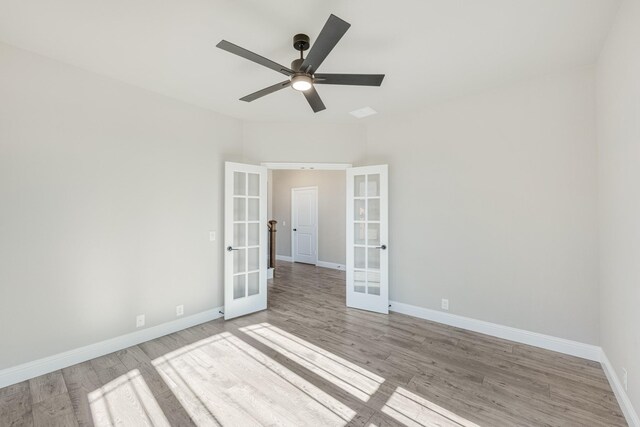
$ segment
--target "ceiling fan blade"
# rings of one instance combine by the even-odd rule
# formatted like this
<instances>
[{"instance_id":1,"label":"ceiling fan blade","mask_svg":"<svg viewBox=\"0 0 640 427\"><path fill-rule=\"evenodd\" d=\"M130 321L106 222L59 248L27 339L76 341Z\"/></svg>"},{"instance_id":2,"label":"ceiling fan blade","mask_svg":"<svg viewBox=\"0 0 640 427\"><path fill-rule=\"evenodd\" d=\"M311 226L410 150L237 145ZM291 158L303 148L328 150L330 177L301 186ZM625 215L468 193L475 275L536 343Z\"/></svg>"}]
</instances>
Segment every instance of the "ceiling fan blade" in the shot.
<instances>
[{"instance_id":1,"label":"ceiling fan blade","mask_svg":"<svg viewBox=\"0 0 640 427\"><path fill-rule=\"evenodd\" d=\"M309 103L315 114L316 113L323 110L326 108L319 95L313 86L308 90L302 92Z\"/></svg>"},{"instance_id":2,"label":"ceiling fan blade","mask_svg":"<svg viewBox=\"0 0 640 427\"><path fill-rule=\"evenodd\" d=\"M325 24L303 63L300 68L301 71L313 74L319 67L331 51L349 28L350 24L332 14Z\"/></svg>"},{"instance_id":3,"label":"ceiling fan blade","mask_svg":"<svg viewBox=\"0 0 640 427\"><path fill-rule=\"evenodd\" d=\"M288 76L294 75L294 71L289 68L261 56L227 41L226 40L222 40L215 46L224 50L259 64Z\"/></svg>"},{"instance_id":4,"label":"ceiling fan blade","mask_svg":"<svg viewBox=\"0 0 640 427\"><path fill-rule=\"evenodd\" d=\"M385 76L384 74L325 74L321 73L314 75L314 83L319 84L348 85L375 86L380 86Z\"/></svg>"},{"instance_id":5,"label":"ceiling fan blade","mask_svg":"<svg viewBox=\"0 0 640 427\"><path fill-rule=\"evenodd\" d=\"M290 80L286 80L253 93L242 98L240 98L241 101L250 102L272 93L287 87L290 86L291 82Z\"/></svg>"}]
</instances>

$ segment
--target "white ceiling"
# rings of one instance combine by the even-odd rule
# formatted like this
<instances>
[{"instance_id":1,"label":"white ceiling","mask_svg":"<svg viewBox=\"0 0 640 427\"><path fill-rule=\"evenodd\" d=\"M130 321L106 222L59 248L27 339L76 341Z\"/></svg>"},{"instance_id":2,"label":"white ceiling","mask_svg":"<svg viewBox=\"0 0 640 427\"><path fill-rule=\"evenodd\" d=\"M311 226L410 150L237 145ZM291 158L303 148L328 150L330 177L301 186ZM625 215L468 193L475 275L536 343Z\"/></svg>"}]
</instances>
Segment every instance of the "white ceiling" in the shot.
<instances>
[{"instance_id":1,"label":"white ceiling","mask_svg":"<svg viewBox=\"0 0 640 427\"><path fill-rule=\"evenodd\" d=\"M278 120L358 121L347 113L366 106L373 107L382 116L407 112L440 100L505 82L590 63L595 60L618 6L618 0L316 0L0 0L0 40L138 86L226 114L250 120ZM301 32L308 34L313 42L331 12L353 25L320 68L319 72L386 73L385 80L380 88L318 85L327 110L314 115L301 94L288 88L251 103L240 102L238 98L285 79L282 75L214 47L223 38L287 66L297 56L291 45L292 35Z\"/></svg>"}]
</instances>

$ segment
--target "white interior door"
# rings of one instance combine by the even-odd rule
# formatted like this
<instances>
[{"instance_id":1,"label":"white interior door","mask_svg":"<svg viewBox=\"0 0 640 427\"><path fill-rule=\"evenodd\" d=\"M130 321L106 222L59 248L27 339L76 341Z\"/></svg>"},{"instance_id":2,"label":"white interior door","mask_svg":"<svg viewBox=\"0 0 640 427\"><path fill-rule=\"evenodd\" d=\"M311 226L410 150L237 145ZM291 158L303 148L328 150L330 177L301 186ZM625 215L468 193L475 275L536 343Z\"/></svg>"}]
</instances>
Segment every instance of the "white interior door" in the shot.
<instances>
[{"instance_id":1,"label":"white interior door","mask_svg":"<svg viewBox=\"0 0 640 427\"><path fill-rule=\"evenodd\" d=\"M244 315L267 308L267 233L268 229L267 216L267 167L227 162L225 162L225 272L224 295L225 301L224 318L228 319Z\"/></svg>"},{"instance_id":2,"label":"white interior door","mask_svg":"<svg viewBox=\"0 0 640 427\"><path fill-rule=\"evenodd\" d=\"M388 313L388 171L387 165L347 168L347 221L347 249L346 292L347 306L382 313Z\"/></svg>"},{"instance_id":3,"label":"white interior door","mask_svg":"<svg viewBox=\"0 0 640 427\"><path fill-rule=\"evenodd\" d=\"M317 264L317 230L318 220L317 197L317 187L306 187L304 188L293 188L291 197L292 211L292 257L294 262L299 262L313 264Z\"/></svg>"}]
</instances>

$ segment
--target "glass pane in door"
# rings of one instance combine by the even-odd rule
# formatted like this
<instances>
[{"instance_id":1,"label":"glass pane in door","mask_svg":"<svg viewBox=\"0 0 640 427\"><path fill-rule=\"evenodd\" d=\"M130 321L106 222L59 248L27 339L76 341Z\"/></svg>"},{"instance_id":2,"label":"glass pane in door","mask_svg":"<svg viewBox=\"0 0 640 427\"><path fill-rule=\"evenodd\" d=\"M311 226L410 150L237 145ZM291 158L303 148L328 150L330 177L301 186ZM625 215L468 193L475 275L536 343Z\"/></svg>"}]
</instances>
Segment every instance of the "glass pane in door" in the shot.
<instances>
[{"instance_id":1,"label":"glass pane in door","mask_svg":"<svg viewBox=\"0 0 640 427\"><path fill-rule=\"evenodd\" d=\"M246 173L240 172L234 172L234 182L233 186L234 190L234 195L237 195L242 196L246 194Z\"/></svg>"},{"instance_id":2,"label":"glass pane in door","mask_svg":"<svg viewBox=\"0 0 640 427\"><path fill-rule=\"evenodd\" d=\"M248 220L251 221L257 221L259 220L260 210L259 212L260 200L257 198L249 198L248 201Z\"/></svg>"},{"instance_id":3,"label":"glass pane in door","mask_svg":"<svg viewBox=\"0 0 640 427\"><path fill-rule=\"evenodd\" d=\"M247 291L248 289L247 295L250 296L255 295L259 293L259 277L260 273L258 272L248 273L248 282Z\"/></svg>"},{"instance_id":4,"label":"glass pane in door","mask_svg":"<svg viewBox=\"0 0 640 427\"><path fill-rule=\"evenodd\" d=\"M237 273L241 273L246 271L246 249L238 249L234 248L233 255L233 270L234 274Z\"/></svg>"},{"instance_id":5,"label":"glass pane in door","mask_svg":"<svg viewBox=\"0 0 640 427\"><path fill-rule=\"evenodd\" d=\"M246 275L244 274L240 274L242 275L238 275L234 276L233 281L234 279L233 288L233 298L235 299L244 298L245 296L245 281Z\"/></svg>"},{"instance_id":6,"label":"glass pane in door","mask_svg":"<svg viewBox=\"0 0 640 427\"><path fill-rule=\"evenodd\" d=\"M367 293L371 295L380 295L380 275L379 271L367 271Z\"/></svg>"},{"instance_id":7,"label":"glass pane in door","mask_svg":"<svg viewBox=\"0 0 640 427\"><path fill-rule=\"evenodd\" d=\"M259 223L249 223L248 226L248 231L247 246L255 246L259 245L259 241L260 225Z\"/></svg>"},{"instance_id":8,"label":"glass pane in door","mask_svg":"<svg viewBox=\"0 0 640 427\"><path fill-rule=\"evenodd\" d=\"M374 248L369 248L368 250L367 265L367 269L370 270L379 270L380 266L380 249Z\"/></svg>"},{"instance_id":9,"label":"glass pane in door","mask_svg":"<svg viewBox=\"0 0 640 427\"><path fill-rule=\"evenodd\" d=\"M355 199L354 202L354 220L358 221L362 221L366 220L365 212L366 206L366 200L364 199Z\"/></svg>"},{"instance_id":10,"label":"glass pane in door","mask_svg":"<svg viewBox=\"0 0 640 427\"><path fill-rule=\"evenodd\" d=\"M365 293L366 291L366 272L357 270L355 271L354 272L354 291L360 293Z\"/></svg>"},{"instance_id":11,"label":"glass pane in door","mask_svg":"<svg viewBox=\"0 0 640 427\"><path fill-rule=\"evenodd\" d=\"M367 192L366 197L378 197L380 194L379 190L380 190L380 174L367 174Z\"/></svg>"},{"instance_id":12,"label":"glass pane in door","mask_svg":"<svg viewBox=\"0 0 640 427\"><path fill-rule=\"evenodd\" d=\"M246 232L245 234L246 227L246 223L238 223L233 225L234 229L233 247L237 248L246 246Z\"/></svg>"},{"instance_id":13,"label":"glass pane in door","mask_svg":"<svg viewBox=\"0 0 640 427\"><path fill-rule=\"evenodd\" d=\"M362 268L362 269L366 268L366 249L363 247L355 247L354 250L355 250L354 257L354 262L355 268Z\"/></svg>"},{"instance_id":14,"label":"glass pane in door","mask_svg":"<svg viewBox=\"0 0 640 427\"><path fill-rule=\"evenodd\" d=\"M379 221L380 219L380 200L378 199L369 199L367 200L368 206L368 218L366 218L370 221Z\"/></svg>"},{"instance_id":15,"label":"glass pane in door","mask_svg":"<svg viewBox=\"0 0 640 427\"><path fill-rule=\"evenodd\" d=\"M378 246L380 243L380 224L376 223L368 223L367 230L368 231L367 236L367 244L371 246Z\"/></svg>"},{"instance_id":16,"label":"glass pane in door","mask_svg":"<svg viewBox=\"0 0 640 427\"><path fill-rule=\"evenodd\" d=\"M257 248L249 248L248 250L248 254L247 271L255 271L259 269L259 248L255 247Z\"/></svg>"},{"instance_id":17,"label":"glass pane in door","mask_svg":"<svg viewBox=\"0 0 640 427\"><path fill-rule=\"evenodd\" d=\"M354 197L365 197L366 195L366 175L358 175L354 177Z\"/></svg>"},{"instance_id":18,"label":"glass pane in door","mask_svg":"<svg viewBox=\"0 0 640 427\"><path fill-rule=\"evenodd\" d=\"M354 224L354 243L357 245L362 245L366 244L366 224L364 223L358 223Z\"/></svg>"},{"instance_id":19,"label":"glass pane in door","mask_svg":"<svg viewBox=\"0 0 640 427\"><path fill-rule=\"evenodd\" d=\"M246 218L246 198L242 197L234 197L233 204L233 213L234 221L244 221Z\"/></svg>"}]
</instances>

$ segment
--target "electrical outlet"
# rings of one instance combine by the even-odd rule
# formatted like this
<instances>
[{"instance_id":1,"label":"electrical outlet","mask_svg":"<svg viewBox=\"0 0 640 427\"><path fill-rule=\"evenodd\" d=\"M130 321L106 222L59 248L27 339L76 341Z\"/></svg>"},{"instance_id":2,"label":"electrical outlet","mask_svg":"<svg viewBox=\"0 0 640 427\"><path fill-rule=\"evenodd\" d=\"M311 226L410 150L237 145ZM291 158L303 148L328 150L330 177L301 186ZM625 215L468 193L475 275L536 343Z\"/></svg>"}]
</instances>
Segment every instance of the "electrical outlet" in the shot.
<instances>
[{"instance_id":1,"label":"electrical outlet","mask_svg":"<svg viewBox=\"0 0 640 427\"><path fill-rule=\"evenodd\" d=\"M141 327L145 325L145 315L143 314L136 316L136 326L137 328Z\"/></svg>"},{"instance_id":2,"label":"electrical outlet","mask_svg":"<svg viewBox=\"0 0 640 427\"><path fill-rule=\"evenodd\" d=\"M209 240L212 242L216 240L216 232L214 231L210 231L209 234Z\"/></svg>"},{"instance_id":3,"label":"electrical outlet","mask_svg":"<svg viewBox=\"0 0 640 427\"><path fill-rule=\"evenodd\" d=\"M282 224L283 227L286 226L286 221L283 221Z\"/></svg>"},{"instance_id":4,"label":"electrical outlet","mask_svg":"<svg viewBox=\"0 0 640 427\"><path fill-rule=\"evenodd\" d=\"M628 374L626 369L624 368L622 368L623 378L622 378L624 390L627 391L628 387Z\"/></svg>"},{"instance_id":5,"label":"electrical outlet","mask_svg":"<svg viewBox=\"0 0 640 427\"><path fill-rule=\"evenodd\" d=\"M176 316L182 316L184 313L184 305L180 305L176 306Z\"/></svg>"},{"instance_id":6,"label":"electrical outlet","mask_svg":"<svg viewBox=\"0 0 640 427\"><path fill-rule=\"evenodd\" d=\"M449 309L449 303L448 299L442 299L441 303L441 307L443 311L444 310L448 311Z\"/></svg>"}]
</instances>

